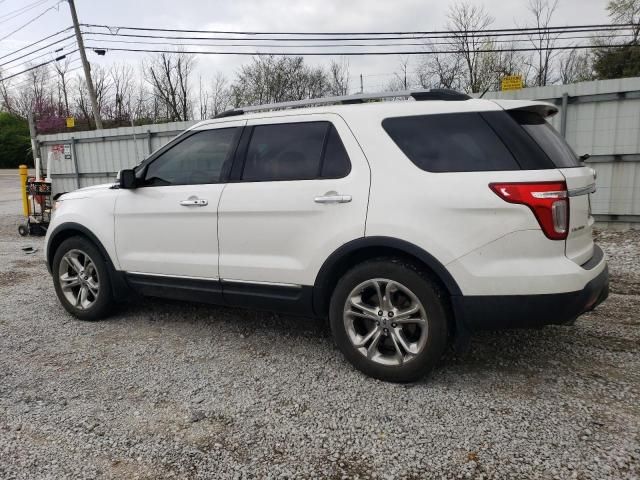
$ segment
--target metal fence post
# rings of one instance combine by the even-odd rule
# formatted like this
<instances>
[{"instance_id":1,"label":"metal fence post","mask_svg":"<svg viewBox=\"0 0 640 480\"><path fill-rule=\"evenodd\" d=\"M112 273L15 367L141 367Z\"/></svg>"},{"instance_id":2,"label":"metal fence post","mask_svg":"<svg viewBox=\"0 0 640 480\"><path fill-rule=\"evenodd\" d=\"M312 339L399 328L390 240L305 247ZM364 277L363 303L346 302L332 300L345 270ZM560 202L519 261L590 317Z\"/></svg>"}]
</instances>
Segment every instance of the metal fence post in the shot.
<instances>
[{"instance_id":1,"label":"metal fence post","mask_svg":"<svg viewBox=\"0 0 640 480\"><path fill-rule=\"evenodd\" d=\"M560 131L562 138L566 138L567 117L568 101L568 93L564 92L562 96L561 116Z\"/></svg>"},{"instance_id":2,"label":"metal fence post","mask_svg":"<svg viewBox=\"0 0 640 480\"><path fill-rule=\"evenodd\" d=\"M148 151L148 155L150 155L152 151L152 140L151 135L152 137L151 131L149 128L147 131L147 141Z\"/></svg>"},{"instance_id":3,"label":"metal fence post","mask_svg":"<svg viewBox=\"0 0 640 480\"><path fill-rule=\"evenodd\" d=\"M74 165L75 170L76 188L80 188L79 174L78 163L76 153L76 148L75 146L76 142L75 137L71 137L71 153Z\"/></svg>"}]
</instances>

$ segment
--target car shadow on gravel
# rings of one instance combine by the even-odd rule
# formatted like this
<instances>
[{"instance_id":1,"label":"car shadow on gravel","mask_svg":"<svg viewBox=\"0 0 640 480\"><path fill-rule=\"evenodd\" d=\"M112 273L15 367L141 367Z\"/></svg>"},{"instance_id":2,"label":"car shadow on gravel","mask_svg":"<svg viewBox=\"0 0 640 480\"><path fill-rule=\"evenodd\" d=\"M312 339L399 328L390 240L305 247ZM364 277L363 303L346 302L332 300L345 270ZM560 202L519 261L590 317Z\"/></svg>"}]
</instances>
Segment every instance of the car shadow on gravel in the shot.
<instances>
[{"instance_id":1,"label":"car shadow on gravel","mask_svg":"<svg viewBox=\"0 0 640 480\"><path fill-rule=\"evenodd\" d=\"M212 326L222 323L231 330L236 329L241 331L246 337L261 329L272 334L282 333L290 337L313 337L326 338L332 336L326 320L308 317L282 314L266 311L187 302L149 297L135 297L135 300L129 301L120 305L116 317L120 320L126 320L130 317L141 318L151 321L159 321L167 323L194 323L208 326Z\"/></svg>"},{"instance_id":2,"label":"car shadow on gravel","mask_svg":"<svg viewBox=\"0 0 640 480\"><path fill-rule=\"evenodd\" d=\"M599 331L599 326L606 322L625 326L624 319L618 318L612 322L620 308L614 308L618 295L596 311L584 316L573 326L548 326L540 329L524 330L484 331L474 334L467 349L459 352L450 347L433 373L415 384L429 388L440 383L459 383L460 378L471 378L474 383L488 388L495 385L495 380L488 381L489 377L498 377L504 382L537 384L550 381L549 377L561 372L570 374L585 368L584 363L592 364L586 369L589 375L601 369L612 371L616 366L602 359L600 353L607 355L638 351L638 340L627 338L622 334ZM135 297L120 307L117 313L106 322L124 322L143 335L146 329L141 326L157 326L182 336L196 337L222 335L245 339L253 336L282 338L282 348L302 347L319 352L331 348L329 356L341 358L331 339L331 333L326 320L246 309L142 297ZM352 369L345 363L335 368ZM327 360L327 356L321 354L320 359Z\"/></svg>"}]
</instances>

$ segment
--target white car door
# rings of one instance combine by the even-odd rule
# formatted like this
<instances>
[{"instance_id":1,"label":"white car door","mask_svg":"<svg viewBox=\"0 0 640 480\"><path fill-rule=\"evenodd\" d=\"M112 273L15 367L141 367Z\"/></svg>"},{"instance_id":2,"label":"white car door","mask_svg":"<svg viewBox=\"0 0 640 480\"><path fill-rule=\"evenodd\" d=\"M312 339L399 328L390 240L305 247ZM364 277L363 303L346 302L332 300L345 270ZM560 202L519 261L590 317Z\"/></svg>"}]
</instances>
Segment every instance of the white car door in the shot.
<instances>
[{"instance_id":1,"label":"white car door","mask_svg":"<svg viewBox=\"0 0 640 480\"><path fill-rule=\"evenodd\" d=\"M342 118L334 114L312 114L249 120L239 147L231 179L223 192L219 209L220 276L224 284L243 284L297 286L311 286L320 267L330 254L348 241L364 236L370 179L369 165L355 138ZM229 289L224 287L226 297Z\"/></svg>"},{"instance_id":2,"label":"white car door","mask_svg":"<svg viewBox=\"0 0 640 480\"><path fill-rule=\"evenodd\" d=\"M138 188L120 191L115 208L115 241L118 260L122 270L141 274L212 279L218 279L218 249L217 208L224 185L225 167L231 160L245 121L236 120L185 133L146 165L140 175Z\"/></svg>"}]
</instances>

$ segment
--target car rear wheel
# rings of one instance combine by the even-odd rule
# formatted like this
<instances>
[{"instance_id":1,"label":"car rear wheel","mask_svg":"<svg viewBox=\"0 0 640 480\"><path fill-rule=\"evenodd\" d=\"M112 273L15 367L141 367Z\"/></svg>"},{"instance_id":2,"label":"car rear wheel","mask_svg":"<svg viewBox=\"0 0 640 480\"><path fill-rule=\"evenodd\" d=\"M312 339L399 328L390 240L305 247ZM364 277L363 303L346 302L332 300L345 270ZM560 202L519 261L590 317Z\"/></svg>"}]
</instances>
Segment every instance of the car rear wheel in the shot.
<instances>
[{"instance_id":1,"label":"car rear wheel","mask_svg":"<svg viewBox=\"0 0 640 480\"><path fill-rule=\"evenodd\" d=\"M63 306L69 313L82 320L97 320L105 317L110 313L113 303L113 297L107 265L102 255L92 242L83 237L73 237L64 241L55 252L52 268L55 291Z\"/></svg>"},{"instance_id":2,"label":"car rear wheel","mask_svg":"<svg viewBox=\"0 0 640 480\"><path fill-rule=\"evenodd\" d=\"M430 279L414 265L397 259L376 259L362 264L347 272L339 282L332 296L330 308L330 324L338 347L349 361L358 369L370 376L387 381L400 382L416 381L430 371L440 358L446 346L447 338L447 315L442 293Z\"/></svg>"}]
</instances>

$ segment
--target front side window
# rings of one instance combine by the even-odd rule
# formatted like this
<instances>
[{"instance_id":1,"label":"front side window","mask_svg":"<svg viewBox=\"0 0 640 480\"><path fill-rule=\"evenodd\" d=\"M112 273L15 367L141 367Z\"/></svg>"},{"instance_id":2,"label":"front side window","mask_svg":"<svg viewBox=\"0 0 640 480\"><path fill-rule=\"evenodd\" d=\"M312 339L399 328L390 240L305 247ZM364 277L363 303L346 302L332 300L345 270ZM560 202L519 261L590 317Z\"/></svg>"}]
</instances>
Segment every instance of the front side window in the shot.
<instances>
[{"instance_id":1,"label":"front side window","mask_svg":"<svg viewBox=\"0 0 640 480\"><path fill-rule=\"evenodd\" d=\"M334 126L328 122L305 122L301 123L275 124L255 126L248 145L242 177L243 181L272 181L303 180L323 178L340 178L346 176L351 168L349 158Z\"/></svg>"},{"instance_id":2,"label":"front side window","mask_svg":"<svg viewBox=\"0 0 640 480\"><path fill-rule=\"evenodd\" d=\"M235 144L238 128L225 128L221 129L199 131L189 136L156 158L147 168L144 185L151 186L186 185L220 183L223 166Z\"/></svg>"},{"instance_id":3,"label":"front side window","mask_svg":"<svg viewBox=\"0 0 640 480\"><path fill-rule=\"evenodd\" d=\"M387 118L382 123L384 129L406 156L417 166L423 170L431 172L458 172L516 170L520 168L513 156L493 130L479 113L438 114Z\"/></svg>"}]
</instances>

